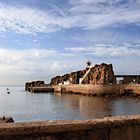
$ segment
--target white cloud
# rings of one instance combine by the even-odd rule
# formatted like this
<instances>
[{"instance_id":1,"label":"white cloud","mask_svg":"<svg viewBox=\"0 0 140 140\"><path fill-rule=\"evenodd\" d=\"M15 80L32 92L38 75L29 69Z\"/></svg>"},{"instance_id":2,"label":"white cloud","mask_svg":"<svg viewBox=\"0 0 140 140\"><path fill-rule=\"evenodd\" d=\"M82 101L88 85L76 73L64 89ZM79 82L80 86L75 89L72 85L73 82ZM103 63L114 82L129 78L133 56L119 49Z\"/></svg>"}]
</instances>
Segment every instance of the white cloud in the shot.
<instances>
[{"instance_id":1,"label":"white cloud","mask_svg":"<svg viewBox=\"0 0 140 140\"><path fill-rule=\"evenodd\" d=\"M26 49L20 50L12 49L8 49L2 48L4 49L0 49L0 74L1 80L0 82L3 83L7 81L11 81L10 82L13 80L14 83L18 83L19 81L25 83L25 80L29 80L38 79L42 80L43 79L47 81L48 81L54 76L57 74L62 74L66 72L68 70L72 68L72 64L71 63L67 63L67 57L69 60L69 56L66 55L57 51L58 50L50 49ZM11 79L11 75L14 78L14 79ZM7 78L6 80L4 77L4 76Z\"/></svg>"},{"instance_id":2,"label":"white cloud","mask_svg":"<svg viewBox=\"0 0 140 140\"><path fill-rule=\"evenodd\" d=\"M67 53L63 53L53 49L42 49L38 48L34 49L7 49L4 48L0 49L0 78L1 76L0 84L23 84L27 81L34 80L44 80L47 82L49 82L51 78L57 75L61 75L69 72L78 70L83 62L83 60L79 59L78 60L79 56L77 55ZM71 56L75 57L76 58L72 58Z\"/></svg>"},{"instance_id":3,"label":"white cloud","mask_svg":"<svg viewBox=\"0 0 140 140\"><path fill-rule=\"evenodd\" d=\"M0 69L1 73L25 73L31 73L35 71L37 71L38 68L45 69L47 69L47 66L45 64L47 63L47 59L52 56L57 54L57 51L53 50L39 49L34 49L20 50L16 50L0 49Z\"/></svg>"},{"instance_id":4,"label":"white cloud","mask_svg":"<svg viewBox=\"0 0 140 140\"><path fill-rule=\"evenodd\" d=\"M93 46L77 47L65 48L65 50L70 51L72 53L74 53L84 55L89 55L104 56L102 57L106 56L108 57L123 56L140 56L140 49L136 48L138 47L135 48L133 45L124 43L125 44L120 45L114 44L115 45L109 44L97 44ZM135 45L137 46L139 45Z\"/></svg>"},{"instance_id":5,"label":"white cloud","mask_svg":"<svg viewBox=\"0 0 140 140\"><path fill-rule=\"evenodd\" d=\"M79 25L86 29L91 29L115 25L119 26L120 24L124 25L125 24L136 23L137 25L140 21L140 15L138 14L140 11L140 5L135 3L134 1L132 2L128 2L125 4L118 4L120 1L117 0L112 2L111 1L103 0L98 1L94 0L90 0L86 1L85 0L81 0L77 2L72 1L71 3L72 5L72 9L71 7L70 12L74 15L81 16L82 18L77 24L79 23Z\"/></svg>"},{"instance_id":6,"label":"white cloud","mask_svg":"<svg viewBox=\"0 0 140 140\"><path fill-rule=\"evenodd\" d=\"M47 33L56 31L61 29L62 28L80 27L84 29L93 29L98 28L115 25L119 26L121 24L125 24L134 23L138 25L140 24L140 11L140 3L137 1L131 1L127 2L124 4L120 4L121 0L116 0L112 2L112 0L106 1L108 0L81 0L77 1L72 0L68 1L68 6L61 9L56 6L52 5L52 9L50 11L49 9L42 11L44 10L40 10L30 7L25 7L21 6L21 7L0 4L0 32L13 31L17 33L28 34L36 34L40 32L44 32Z\"/></svg>"},{"instance_id":7,"label":"white cloud","mask_svg":"<svg viewBox=\"0 0 140 140\"><path fill-rule=\"evenodd\" d=\"M1 4L0 7L0 31L2 32L6 32L4 31L10 30L14 31L18 33L27 34L35 34L39 32L52 32L57 29L56 19L50 15L46 12L45 12L35 9L27 7L18 7L8 6Z\"/></svg>"},{"instance_id":8,"label":"white cloud","mask_svg":"<svg viewBox=\"0 0 140 140\"><path fill-rule=\"evenodd\" d=\"M1 61L6 60L10 60L11 62L11 60L15 61L18 60L18 61L22 59L22 60L27 59L35 59L48 58L48 57L56 54L57 52L58 51L51 49L53 50L49 49L51 50L47 49L25 49L21 50L13 49L9 50L11 49L6 49L2 48L4 49L0 49L0 61L3 60Z\"/></svg>"}]
</instances>

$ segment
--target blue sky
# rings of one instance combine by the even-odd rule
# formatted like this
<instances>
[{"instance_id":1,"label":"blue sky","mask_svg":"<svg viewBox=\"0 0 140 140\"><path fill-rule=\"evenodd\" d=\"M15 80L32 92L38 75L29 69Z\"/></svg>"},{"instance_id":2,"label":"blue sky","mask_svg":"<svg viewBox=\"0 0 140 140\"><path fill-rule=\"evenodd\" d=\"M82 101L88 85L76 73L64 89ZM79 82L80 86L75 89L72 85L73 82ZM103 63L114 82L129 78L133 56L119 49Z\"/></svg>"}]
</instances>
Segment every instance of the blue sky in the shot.
<instances>
[{"instance_id":1,"label":"blue sky","mask_svg":"<svg viewBox=\"0 0 140 140\"><path fill-rule=\"evenodd\" d=\"M51 77L73 71L84 69L87 60L91 60L93 64L108 63L112 63L116 74L140 74L140 62L139 64L140 56L140 0L11 0L0 0L0 78L0 84L23 84L27 81L38 80L44 80L46 83L50 81Z\"/></svg>"}]
</instances>

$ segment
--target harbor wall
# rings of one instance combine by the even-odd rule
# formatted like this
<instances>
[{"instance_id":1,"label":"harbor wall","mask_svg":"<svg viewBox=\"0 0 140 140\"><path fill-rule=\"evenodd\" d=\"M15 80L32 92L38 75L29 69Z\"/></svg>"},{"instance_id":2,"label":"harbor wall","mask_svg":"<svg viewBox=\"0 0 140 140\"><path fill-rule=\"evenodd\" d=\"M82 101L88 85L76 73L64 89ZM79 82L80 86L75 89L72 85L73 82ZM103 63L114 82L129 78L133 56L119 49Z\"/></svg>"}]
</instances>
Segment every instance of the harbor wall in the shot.
<instances>
[{"instance_id":1,"label":"harbor wall","mask_svg":"<svg viewBox=\"0 0 140 140\"><path fill-rule=\"evenodd\" d=\"M54 88L54 91L58 92L60 91L62 93L72 93L76 94L91 95L95 95L99 96L106 95L119 94L119 93L124 91L125 89L126 88L122 85L113 85L109 86L101 85L83 84L70 84L68 85L55 86Z\"/></svg>"},{"instance_id":2,"label":"harbor wall","mask_svg":"<svg viewBox=\"0 0 140 140\"><path fill-rule=\"evenodd\" d=\"M129 85L125 85L125 89L127 90L131 90L132 92L140 95L140 84L127 84Z\"/></svg>"},{"instance_id":3,"label":"harbor wall","mask_svg":"<svg viewBox=\"0 0 140 140\"><path fill-rule=\"evenodd\" d=\"M3 140L55 140L126 140L139 140L140 136L140 115L134 115L130 116L123 116L109 117L101 119L89 120L71 120L51 121L30 122L18 123L7 123L9 124L4 123L0 125L0 139Z\"/></svg>"},{"instance_id":4,"label":"harbor wall","mask_svg":"<svg viewBox=\"0 0 140 140\"><path fill-rule=\"evenodd\" d=\"M30 91L33 93L41 93L54 92L54 88L52 87L32 87Z\"/></svg>"},{"instance_id":5,"label":"harbor wall","mask_svg":"<svg viewBox=\"0 0 140 140\"><path fill-rule=\"evenodd\" d=\"M106 96L104 95L112 96L116 96L114 97L119 96L130 95L134 96L132 95L140 95L140 85L136 84L137 85L100 85L84 84L71 84L67 85L59 85L52 87L54 88L54 92L58 92L72 94L72 93L75 94L89 95L94 96L92 95L101 96Z\"/></svg>"},{"instance_id":6,"label":"harbor wall","mask_svg":"<svg viewBox=\"0 0 140 140\"><path fill-rule=\"evenodd\" d=\"M139 96L140 94L140 84L125 84L105 85L101 85L85 84L63 84L61 85L50 86L42 87L32 87L30 90L30 92L35 93L40 93L45 92L43 93L52 92L56 92L72 94L79 94L91 96L115 96L113 97L120 96Z\"/></svg>"}]
</instances>

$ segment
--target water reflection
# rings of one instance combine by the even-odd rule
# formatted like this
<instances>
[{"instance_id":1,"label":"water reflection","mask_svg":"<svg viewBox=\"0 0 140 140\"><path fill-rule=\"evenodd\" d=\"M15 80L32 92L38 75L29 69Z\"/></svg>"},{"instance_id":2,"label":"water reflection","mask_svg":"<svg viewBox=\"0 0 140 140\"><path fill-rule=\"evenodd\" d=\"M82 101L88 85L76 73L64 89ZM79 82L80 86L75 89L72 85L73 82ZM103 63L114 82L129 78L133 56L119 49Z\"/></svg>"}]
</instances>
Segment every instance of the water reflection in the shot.
<instances>
[{"instance_id":1,"label":"water reflection","mask_svg":"<svg viewBox=\"0 0 140 140\"><path fill-rule=\"evenodd\" d=\"M72 95L67 94L63 94L59 93L60 94L55 94L56 98L55 100L61 102L67 111L71 112L71 110L74 114L74 110L77 115L78 116L82 116L82 120L83 119L87 119L100 118L107 116L117 115L132 114L139 114L140 112L139 108L140 106L140 100L136 99L124 98L113 99L101 97L91 97L87 96L77 95L72 94ZM80 118L81 120L81 117L79 117Z\"/></svg>"},{"instance_id":2,"label":"water reflection","mask_svg":"<svg viewBox=\"0 0 140 140\"><path fill-rule=\"evenodd\" d=\"M77 115L82 116L85 118L102 118L104 116L111 116L112 112L111 114L112 110L109 104L109 103L106 98L98 97L92 97L77 95L61 94L63 95L59 94L56 94L57 98L56 97L57 102L59 99L64 105L62 106L65 106L65 109L70 111L75 110Z\"/></svg>"}]
</instances>

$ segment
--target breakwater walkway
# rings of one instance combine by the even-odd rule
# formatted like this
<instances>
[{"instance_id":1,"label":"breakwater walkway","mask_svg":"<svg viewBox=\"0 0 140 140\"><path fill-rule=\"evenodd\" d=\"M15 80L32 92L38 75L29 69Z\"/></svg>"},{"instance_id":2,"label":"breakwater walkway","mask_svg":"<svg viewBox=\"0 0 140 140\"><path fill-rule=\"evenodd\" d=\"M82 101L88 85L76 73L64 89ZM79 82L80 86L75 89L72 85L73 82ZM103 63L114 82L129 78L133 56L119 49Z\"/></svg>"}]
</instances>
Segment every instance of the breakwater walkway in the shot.
<instances>
[{"instance_id":1,"label":"breakwater walkway","mask_svg":"<svg viewBox=\"0 0 140 140\"><path fill-rule=\"evenodd\" d=\"M3 140L55 140L126 140L139 140L140 136L140 115L134 115L130 116L123 116L109 117L101 119L89 120L72 120L44 121L34 122L14 123L4 123L0 125L0 139Z\"/></svg>"},{"instance_id":2,"label":"breakwater walkway","mask_svg":"<svg viewBox=\"0 0 140 140\"><path fill-rule=\"evenodd\" d=\"M129 96L127 95L134 97L132 96L136 96L136 97L140 95L140 84L124 85L99 85L83 84L70 84L68 85L62 85L54 86L53 89L54 87L54 92L69 93L86 95L91 96L115 96L113 97L122 96Z\"/></svg>"},{"instance_id":3,"label":"breakwater walkway","mask_svg":"<svg viewBox=\"0 0 140 140\"><path fill-rule=\"evenodd\" d=\"M92 96L112 96L116 97L121 96L127 96L136 97L140 96L140 84L133 84L117 85L101 85L85 84L65 84L61 85L52 86L44 87L29 87L30 90L29 91L33 93L39 93L46 92L44 93L51 92L68 93L74 94L78 94Z\"/></svg>"}]
</instances>

